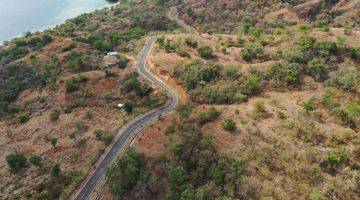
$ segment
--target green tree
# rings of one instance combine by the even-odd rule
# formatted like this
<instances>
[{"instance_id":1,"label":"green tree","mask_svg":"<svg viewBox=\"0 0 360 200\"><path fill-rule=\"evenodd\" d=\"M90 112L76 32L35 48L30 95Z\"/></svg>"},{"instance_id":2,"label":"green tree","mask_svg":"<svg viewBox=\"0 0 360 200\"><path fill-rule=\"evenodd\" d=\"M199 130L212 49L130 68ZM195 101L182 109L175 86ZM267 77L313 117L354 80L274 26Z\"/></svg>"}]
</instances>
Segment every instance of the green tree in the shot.
<instances>
[{"instance_id":1,"label":"green tree","mask_svg":"<svg viewBox=\"0 0 360 200\"><path fill-rule=\"evenodd\" d=\"M127 101L126 101L123 107L126 112L129 113L133 112L134 108L135 105L134 105L133 101L129 100Z\"/></svg>"},{"instance_id":2,"label":"green tree","mask_svg":"<svg viewBox=\"0 0 360 200\"><path fill-rule=\"evenodd\" d=\"M14 154L10 154L6 156L6 161L8 165L11 170L11 171L16 172L20 171L21 169L26 167L27 165L27 160L24 154L20 153L16 153Z\"/></svg>"},{"instance_id":3,"label":"green tree","mask_svg":"<svg viewBox=\"0 0 360 200\"><path fill-rule=\"evenodd\" d=\"M181 190L186 182L186 172L182 166L175 166L171 168L169 172L169 186L171 191L175 193L179 193L183 192Z\"/></svg>"}]
</instances>

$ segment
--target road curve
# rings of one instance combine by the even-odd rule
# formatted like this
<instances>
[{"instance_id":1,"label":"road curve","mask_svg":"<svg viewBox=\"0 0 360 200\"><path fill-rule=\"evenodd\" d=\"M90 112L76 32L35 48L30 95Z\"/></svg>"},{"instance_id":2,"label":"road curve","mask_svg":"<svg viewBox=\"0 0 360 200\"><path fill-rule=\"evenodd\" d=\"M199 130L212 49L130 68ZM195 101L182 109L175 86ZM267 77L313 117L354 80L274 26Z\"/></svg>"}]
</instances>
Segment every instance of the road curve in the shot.
<instances>
[{"instance_id":1,"label":"road curve","mask_svg":"<svg viewBox=\"0 0 360 200\"><path fill-rule=\"evenodd\" d=\"M198 35L198 32L192 27L188 25L182 20L178 18L178 11L177 7L173 6L175 7L171 7L169 12L168 13L168 17L172 20L173 20L187 32L190 34Z\"/></svg>"},{"instance_id":2,"label":"road curve","mask_svg":"<svg viewBox=\"0 0 360 200\"><path fill-rule=\"evenodd\" d=\"M148 56L155 41L156 37L152 35L146 42L138 58L137 67L137 72L153 84L158 86L167 92L168 98L165 104L160 107L147 112L135 118L123 126L119 131L115 140L115 141L102 158L97 167L89 176L78 191L71 199L78 200L84 200L89 199L92 192L105 175L106 170L111 164L117 156L119 151L127 145L127 139L133 137L146 125L152 123L157 120L160 115L163 115L168 113L174 109L179 101L178 96L167 84L146 68L147 60Z\"/></svg>"}]
</instances>

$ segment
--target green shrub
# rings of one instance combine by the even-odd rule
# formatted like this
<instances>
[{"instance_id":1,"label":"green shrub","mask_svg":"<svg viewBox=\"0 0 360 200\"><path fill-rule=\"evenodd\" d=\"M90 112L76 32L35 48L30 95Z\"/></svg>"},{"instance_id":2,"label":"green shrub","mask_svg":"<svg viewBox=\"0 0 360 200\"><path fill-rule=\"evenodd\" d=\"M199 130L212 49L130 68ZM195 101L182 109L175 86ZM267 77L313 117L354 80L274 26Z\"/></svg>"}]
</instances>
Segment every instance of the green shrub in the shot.
<instances>
[{"instance_id":1,"label":"green shrub","mask_svg":"<svg viewBox=\"0 0 360 200\"><path fill-rule=\"evenodd\" d=\"M242 58L245 61L249 62L254 60L263 59L266 57L265 51L263 46L259 43L249 43L251 44L246 44L244 48L241 50Z\"/></svg>"},{"instance_id":2,"label":"green shrub","mask_svg":"<svg viewBox=\"0 0 360 200\"><path fill-rule=\"evenodd\" d=\"M127 101L126 101L123 107L126 112L129 113L133 112L135 106L133 102L134 101L129 100Z\"/></svg>"},{"instance_id":3,"label":"green shrub","mask_svg":"<svg viewBox=\"0 0 360 200\"><path fill-rule=\"evenodd\" d=\"M194 39L190 37L186 37L188 38L185 38L185 44L190 47L192 48L196 48L198 46L198 42Z\"/></svg>"},{"instance_id":4,"label":"green shrub","mask_svg":"<svg viewBox=\"0 0 360 200\"><path fill-rule=\"evenodd\" d=\"M286 115L285 111L281 109L277 109L276 112L277 117L280 119L286 119Z\"/></svg>"},{"instance_id":5,"label":"green shrub","mask_svg":"<svg viewBox=\"0 0 360 200\"><path fill-rule=\"evenodd\" d=\"M334 109L333 112L336 116L340 118L343 122L351 126L357 126L358 123L360 119L360 103L358 102L348 102L348 103L340 107Z\"/></svg>"},{"instance_id":6,"label":"green shrub","mask_svg":"<svg viewBox=\"0 0 360 200\"><path fill-rule=\"evenodd\" d=\"M309 200L322 200L326 199L325 197L317 188L313 187L310 189L309 196Z\"/></svg>"},{"instance_id":7,"label":"green shrub","mask_svg":"<svg viewBox=\"0 0 360 200\"><path fill-rule=\"evenodd\" d=\"M267 112L265 106L265 102L261 100L258 100L253 103L254 111L255 113L259 114L263 114Z\"/></svg>"},{"instance_id":8,"label":"green shrub","mask_svg":"<svg viewBox=\"0 0 360 200\"><path fill-rule=\"evenodd\" d=\"M208 83L213 80L219 77L220 75L220 70L218 66L214 65L204 65L206 66L198 65L193 65L189 66L188 70L184 72L181 76L182 81L185 85L188 90L193 89L194 89L199 85L202 83Z\"/></svg>"},{"instance_id":9,"label":"green shrub","mask_svg":"<svg viewBox=\"0 0 360 200\"><path fill-rule=\"evenodd\" d=\"M130 60L126 58L128 57L122 56L121 56L118 63L119 68L122 69L126 68L129 61Z\"/></svg>"},{"instance_id":10,"label":"green shrub","mask_svg":"<svg viewBox=\"0 0 360 200\"><path fill-rule=\"evenodd\" d=\"M277 62L273 64L272 64L266 72L266 77L274 87L281 88L282 88L290 86L297 86L299 83L300 72L300 68L298 65L281 62Z\"/></svg>"},{"instance_id":11,"label":"green shrub","mask_svg":"<svg viewBox=\"0 0 360 200\"><path fill-rule=\"evenodd\" d=\"M87 78L81 75L79 75L75 77L72 77L66 80L65 85L66 92L69 93L73 92L79 89L80 88L80 84L87 81Z\"/></svg>"},{"instance_id":12,"label":"green shrub","mask_svg":"<svg viewBox=\"0 0 360 200\"><path fill-rule=\"evenodd\" d=\"M110 187L110 192L118 197L122 197L128 190L133 188L141 178L141 175L147 175L142 172L142 168L140 160L140 154L136 150L132 148L128 148L122 156L117 158L116 162L110 166L106 174L108 178Z\"/></svg>"},{"instance_id":13,"label":"green shrub","mask_svg":"<svg viewBox=\"0 0 360 200\"><path fill-rule=\"evenodd\" d=\"M333 97L333 94L327 91L322 95L321 102L321 104L325 106L327 108L331 110L336 109L334 108L340 107L340 103Z\"/></svg>"},{"instance_id":14,"label":"green shrub","mask_svg":"<svg viewBox=\"0 0 360 200\"><path fill-rule=\"evenodd\" d=\"M60 110L56 108L52 110L50 114L50 120L53 121L57 121L59 118L60 114Z\"/></svg>"},{"instance_id":15,"label":"green shrub","mask_svg":"<svg viewBox=\"0 0 360 200\"><path fill-rule=\"evenodd\" d=\"M244 88L243 90L245 94L250 95L255 95L260 93L261 91L261 81L259 77L257 76L248 76L245 81L243 86Z\"/></svg>"},{"instance_id":16,"label":"green shrub","mask_svg":"<svg viewBox=\"0 0 360 200\"><path fill-rule=\"evenodd\" d=\"M28 121L30 119L30 115L27 113L22 113L24 114L20 114L18 117L18 118L20 122L20 123L24 123Z\"/></svg>"},{"instance_id":17,"label":"green shrub","mask_svg":"<svg viewBox=\"0 0 360 200\"><path fill-rule=\"evenodd\" d=\"M96 137L96 139L101 141L105 143L107 145L108 145L112 142L113 138L113 136L110 132L102 130L98 130L94 131L94 133Z\"/></svg>"},{"instance_id":18,"label":"green shrub","mask_svg":"<svg viewBox=\"0 0 360 200\"><path fill-rule=\"evenodd\" d=\"M311 29L310 25L306 23L302 23L304 24L299 24L298 27L299 30L303 31L307 31Z\"/></svg>"},{"instance_id":19,"label":"green shrub","mask_svg":"<svg viewBox=\"0 0 360 200\"><path fill-rule=\"evenodd\" d=\"M343 71L337 72L330 74L330 77L328 81L327 80L327 85L329 85L337 88L341 88L346 91L350 91L360 86L360 76L358 72L354 70L349 70L351 71Z\"/></svg>"},{"instance_id":20,"label":"green shrub","mask_svg":"<svg viewBox=\"0 0 360 200\"><path fill-rule=\"evenodd\" d=\"M302 106L305 111L312 111L316 109L316 105L315 102L316 104L316 99L315 97L311 97L308 101L303 102Z\"/></svg>"},{"instance_id":21,"label":"green shrub","mask_svg":"<svg viewBox=\"0 0 360 200\"><path fill-rule=\"evenodd\" d=\"M309 61L305 69L305 72L309 75L313 77L317 80L321 80L325 78L326 69L326 65L324 60L323 59L315 58L313 60Z\"/></svg>"},{"instance_id":22,"label":"green shrub","mask_svg":"<svg viewBox=\"0 0 360 200\"><path fill-rule=\"evenodd\" d=\"M168 125L167 125L164 131L165 134L168 135L174 133L176 130L176 128L174 124L170 124Z\"/></svg>"},{"instance_id":23,"label":"green shrub","mask_svg":"<svg viewBox=\"0 0 360 200\"><path fill-rule=\"evenodd\" d=\"M221 124L224 130L231 132L236 130L236 123L231 119L224 119Z\"/></svg>"},{"instance_id":24,"label":"green shrub","mask_svg":"<svg viewBox=\"0 0 360 200\"><path fill-rule=\"evenodd\" d=\"M356 60L360 58L360 52L359 54L360 49L359 51L360 48L353 47L349 47L347 50L347 51L352 59Z\"/></svg>"},{"instance_id":25,"label":"green shrub","mask_svg":"<svg viewBox=\"0 0 360 200\"><path fill-rule=\"evenodd\" d=\"M54 164L51 169L51 175L55 177L59 176L61 172L60 165L58 164Z\"/></svg>"},{"instance_id":26,"label":"green shrub","mask_svg":"<svg viewBox=\"0 0 360 200\"><path fill-rule=\"evenodd\" d=\"M208 110L209 111L203 112L198 113L195 119L195 120L199 125L203 125L209 122L213 121L218 118L221 114L221 112L213 107Z\"/></svg>"},{"instance_id":27,"label":"green shrub","mask_svg":"<svg viewBox=\"0 0 360 200\"><path fill-rule=\"evenodd\" d=\"M305 58L304 58L305 56L303 52L299 50L295 49L294 50L290 50L283 53L283 58L287 60L290 63L297 63L301 64L305 63Z\"/></svg>"},{"instance_id":28,"label":"green shrub","mask_svg":"<svg viewBox=\"0 0 360 200\"><path fill-rule=\"evenodd\" d=\"M16 154L10 154L6 156L6 161L11 171L15 172L19 172L21 169L26 167L27 165L27 160L24 154L18 153L14 153Z\"/></svg>"},{"instance_id":29,"label":"green shrub","mask_svg":"<svg viewBox=\"0 0 360 200\"><path fill-rule=\"evenodd\" d=\"M202 46L198 48L198 52L201 57L207 59L211 58L213 55L213 51L211 47L209 46Z\"/></svg>"},{"instance_id":30,"label":"green shrub","mask_svg":"<svg viewBox=\"0 0 360 200\"><path fill-rule=\"evenodd\" d=\"M194 102L203 103L228 104L231 103L239 102L243 102L246 98L240 91L238 83L234 82L230 82L220 81L219 82L201 87L197 87L197 88L189 91L190 97Z\"/></svg>"},{"instance_id":31,"label":"green shrub","mask_svg":"<svg viewBox=\"0 0 360 200\"><path fill-rule=\"evenodd\" d=\"M57 138L53 137L51 137L50 140L51 145L55 148L57 144Z\"/></svg>"},{"instance_id":32,"label":"green shrub","mask_svg":"<svg viewBox=\"0 0 360 200\"><path fill-rule=\"evenodd\" d=\"M32 165L36 166L40 166L42 161L42 158L40 156L36 155L32 155L29 160Z\"/></svg>"}]
</instances>

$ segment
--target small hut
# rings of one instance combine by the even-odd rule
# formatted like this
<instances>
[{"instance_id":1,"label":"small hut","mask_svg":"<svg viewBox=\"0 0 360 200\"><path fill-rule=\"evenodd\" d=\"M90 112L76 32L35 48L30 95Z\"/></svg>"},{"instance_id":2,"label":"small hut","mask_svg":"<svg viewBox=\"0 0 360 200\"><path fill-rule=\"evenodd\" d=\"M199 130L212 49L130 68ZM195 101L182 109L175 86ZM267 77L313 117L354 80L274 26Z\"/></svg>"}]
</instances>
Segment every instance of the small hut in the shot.
<instances>
[{"instance_id":1,"label":"small hut","mask_svg":"<svg viewBox=\"0 0 360 200\"><path fill-rule=\"evenodd\" d=\"M117 52L108 52L106 56L104 58L104 62L106 67L112 67L118 64L119 60L119 53Z\"/></svg>"}]
</instances>

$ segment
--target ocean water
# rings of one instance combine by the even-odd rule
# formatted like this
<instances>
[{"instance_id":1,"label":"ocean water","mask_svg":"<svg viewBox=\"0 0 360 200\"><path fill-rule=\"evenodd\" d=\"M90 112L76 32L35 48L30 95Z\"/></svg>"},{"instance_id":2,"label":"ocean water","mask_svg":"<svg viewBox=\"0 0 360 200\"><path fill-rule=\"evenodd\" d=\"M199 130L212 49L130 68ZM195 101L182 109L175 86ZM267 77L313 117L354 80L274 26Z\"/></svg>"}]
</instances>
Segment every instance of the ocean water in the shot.
<instances>
[{"instance_id":1,"label":"ocean water","mask_svg":"<svg viewBox=\"0 0 360 200\"><path fill-rule=\"evenodd\" d=\"M18 1L14 0L0 0L0 44L4 41L9 40L14 37L23 35L26 31L39 31L62 23L67 19L75 17L83 13L91 12L91 11L103 8L112 5L105 0L22 0Z\"/></svg>"}]
</instances>

